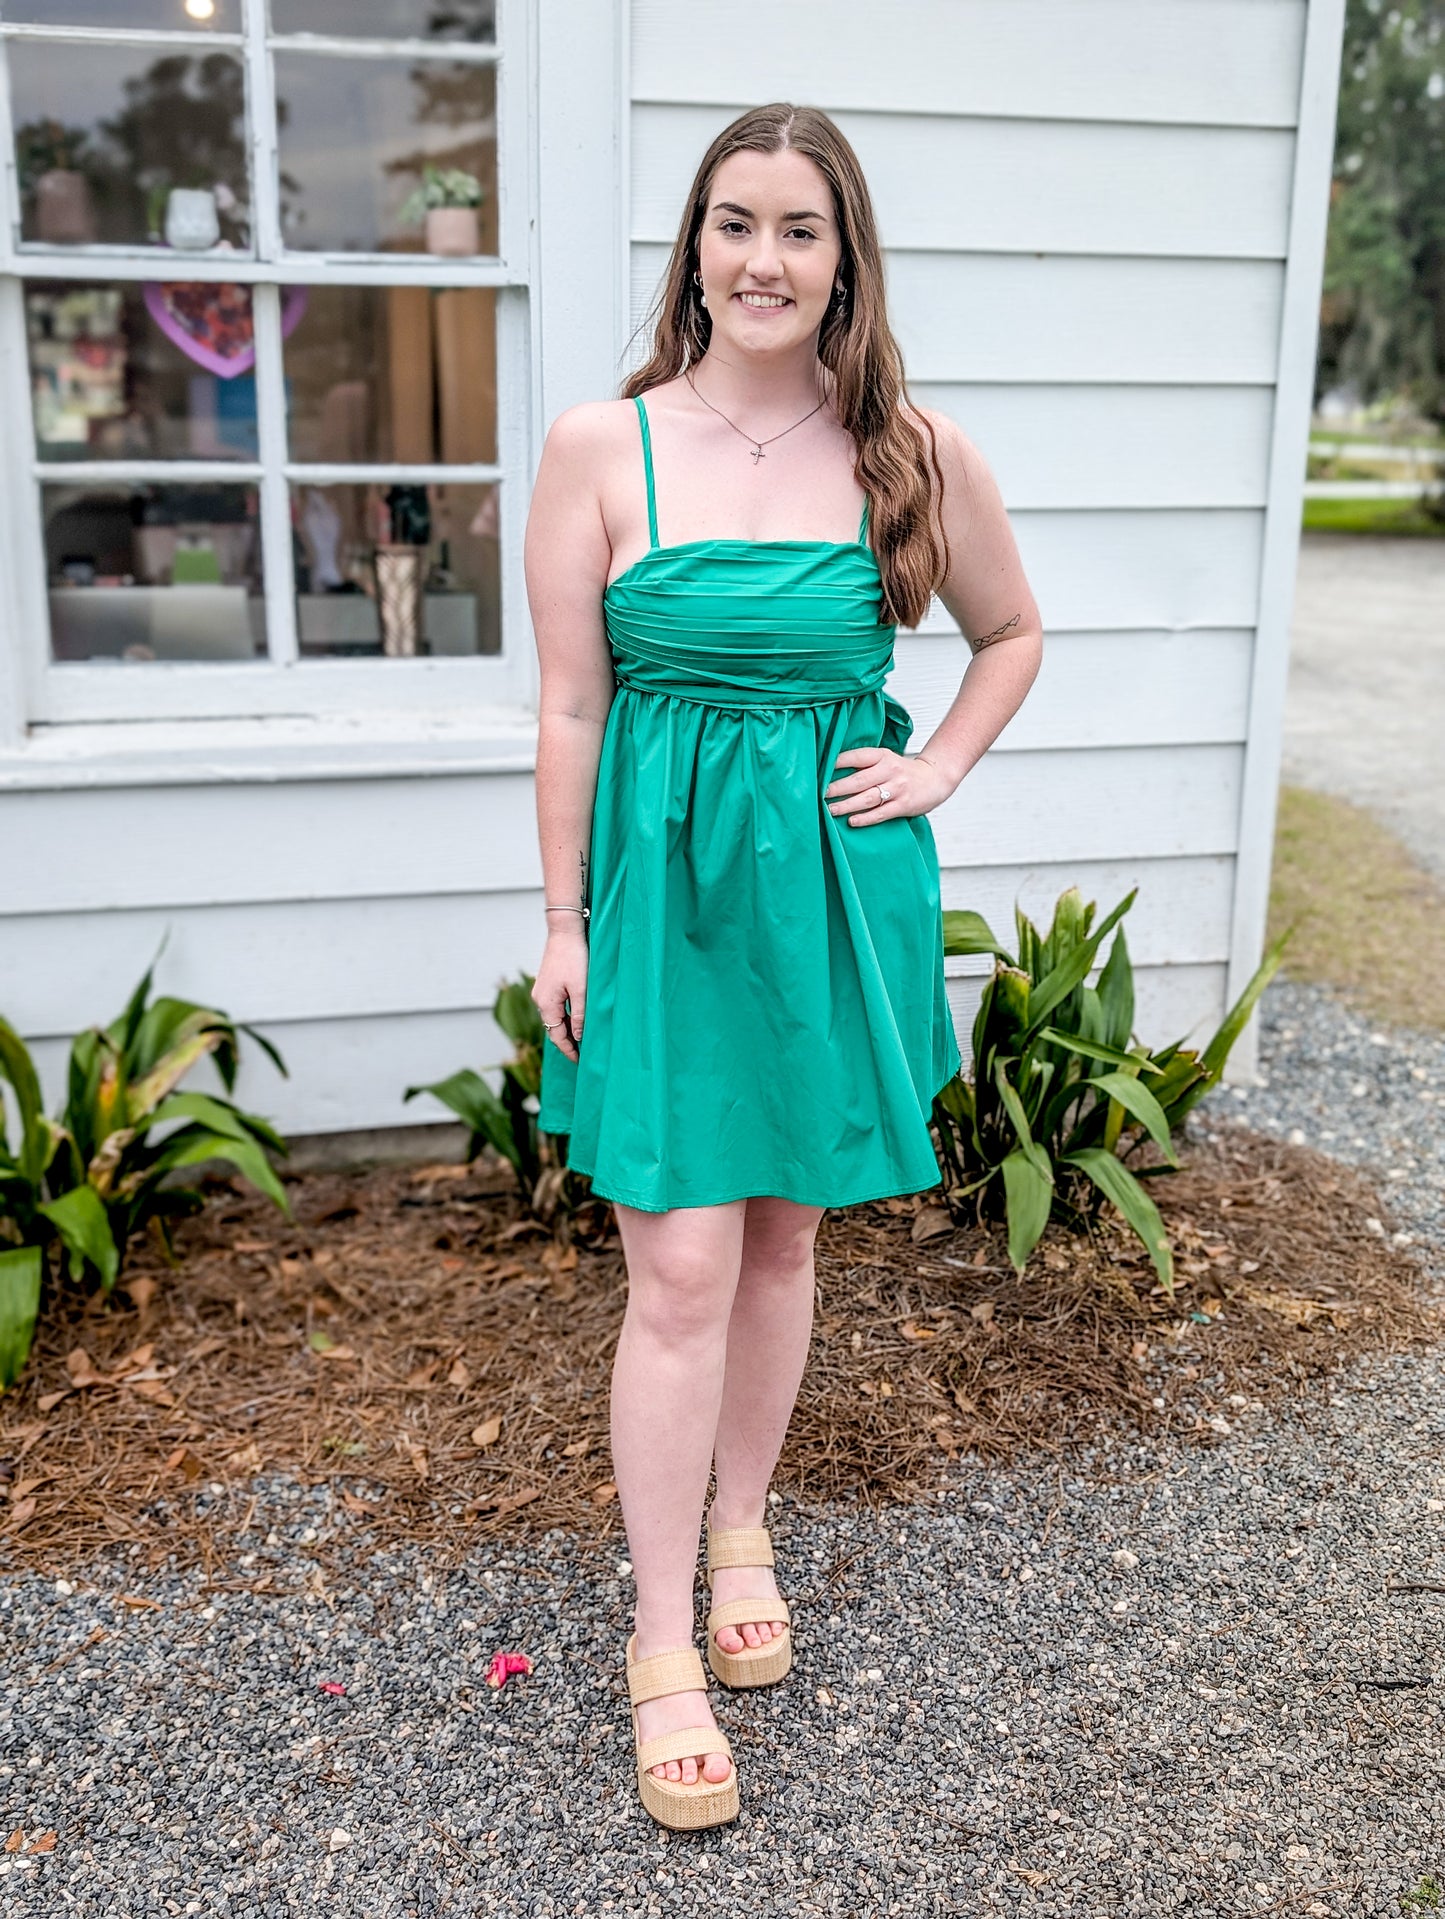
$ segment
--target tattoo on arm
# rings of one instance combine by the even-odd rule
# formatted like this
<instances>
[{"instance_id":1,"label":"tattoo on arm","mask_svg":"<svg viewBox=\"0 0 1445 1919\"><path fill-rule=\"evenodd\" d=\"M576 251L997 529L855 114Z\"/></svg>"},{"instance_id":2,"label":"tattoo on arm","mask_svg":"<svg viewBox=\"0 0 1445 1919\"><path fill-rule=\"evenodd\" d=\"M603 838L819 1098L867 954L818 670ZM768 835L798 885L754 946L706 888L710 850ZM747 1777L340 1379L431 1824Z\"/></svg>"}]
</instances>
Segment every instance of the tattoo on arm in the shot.
<instances>
[{"instance_id":1,"label":"tattoo on arm","mask_svg":"<svg viewBox=\"0 0 1445 1919\"><path fill-rule=\"evenodd\" d=\"M588 902L587 881L587 860L585 852L579 854L579 899L584 904Z\"/></svg>"},{"instance_id":2,"label":"tattoo on arm","mask_svg":"<svg viewBox=\"0 0 1445 1919\"><path fill-rule=\"evenodd\" d=\"M970 650L975 654L987 647L1005 638L1019 623L1021 615L1017 614L989 633L969 641Z\"/></svg>"}]
</instances>

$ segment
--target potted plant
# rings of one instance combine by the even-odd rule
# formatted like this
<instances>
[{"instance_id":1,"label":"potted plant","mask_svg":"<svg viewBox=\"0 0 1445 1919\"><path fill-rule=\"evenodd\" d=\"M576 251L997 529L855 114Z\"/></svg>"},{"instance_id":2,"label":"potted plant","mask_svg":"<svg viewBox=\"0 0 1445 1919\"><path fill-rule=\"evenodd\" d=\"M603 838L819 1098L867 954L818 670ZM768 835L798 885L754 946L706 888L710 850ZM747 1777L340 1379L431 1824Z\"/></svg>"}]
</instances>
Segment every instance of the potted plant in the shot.
<instances>
[{"instance_id":1,"label":"potted plant","mask_svg":"<svg viewBox=\"0 0 1445 1919\"><path fill-rule=\"evenodd\" d=\"M36 239L48 245L84 245L94 243L97 237L95 208L88 176L79 168L88 136L81 130L66 129L54 118L20 127L15 138L22 189L33 196Z\"/></svg>"},{"instance_id":2,"label":"potted plant","mask_svg":"<svg viewBox=\"0 0 1445 1919\"><path fill-rule=\"evenodd\" d=\"M400 213L404 224L411 226L424 218L428 253L455 256L475 255L481 250L478 213L484 190L474 175L458 169L441 169L426 164L421 185L408 197Z\"/></svg>"}]
</instances>

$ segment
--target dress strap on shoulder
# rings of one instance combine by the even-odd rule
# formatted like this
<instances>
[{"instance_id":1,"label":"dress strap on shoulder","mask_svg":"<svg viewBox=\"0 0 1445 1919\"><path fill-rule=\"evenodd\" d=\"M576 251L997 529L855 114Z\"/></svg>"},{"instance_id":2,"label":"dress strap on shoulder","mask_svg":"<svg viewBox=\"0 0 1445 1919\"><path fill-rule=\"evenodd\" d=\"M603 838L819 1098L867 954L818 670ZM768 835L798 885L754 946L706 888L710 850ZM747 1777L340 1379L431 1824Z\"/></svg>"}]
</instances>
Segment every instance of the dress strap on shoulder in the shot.
<instances>
[{"instance_id":1,"label":"dress strap on shoulder","mask_svg":"<svg viewBox=\"0 0 1445 1919\"><path fill-rule=\"evenodd\" d=\"M860 523L858 538L858 543L866 543L870 502L866 494Z\"/></svg>"},{"instance_id":2,"label":"dress strap on shoulder","mask_svg":"<svg viewBox=\"0 0 1445 1919\"><path fill-rule=\"evenodd\" d=\"M646 485L650 545L654 548L659 545L654 474L649 421L642 397L639 393L634 397L640 421Z\"/></svg>"}]
</instances>

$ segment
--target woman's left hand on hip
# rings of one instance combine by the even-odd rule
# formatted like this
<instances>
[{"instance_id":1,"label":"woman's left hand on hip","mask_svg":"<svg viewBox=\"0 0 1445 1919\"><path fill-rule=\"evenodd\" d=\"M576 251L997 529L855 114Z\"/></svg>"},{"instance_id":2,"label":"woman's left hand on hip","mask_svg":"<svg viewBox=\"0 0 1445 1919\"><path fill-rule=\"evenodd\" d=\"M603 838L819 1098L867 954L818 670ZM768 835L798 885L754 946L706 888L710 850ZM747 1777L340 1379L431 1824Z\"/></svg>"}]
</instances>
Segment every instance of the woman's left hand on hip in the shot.
<instances>
[{"instance_id":1,"label":"woman's left hand on hip","mask_svg":"<svg viewBox=\"0 0 1445 1919\"><path fill-rule=\"evenodd\" d=\"M823 791L829 812L856 827L888 819L920 815L929 811L951 795L954 787L936 767L921 755L905 756L883 747L859 747L842 750L835 758L835 767L849 767L848 773L835 777Z\"/></svg>"}]
</instances>

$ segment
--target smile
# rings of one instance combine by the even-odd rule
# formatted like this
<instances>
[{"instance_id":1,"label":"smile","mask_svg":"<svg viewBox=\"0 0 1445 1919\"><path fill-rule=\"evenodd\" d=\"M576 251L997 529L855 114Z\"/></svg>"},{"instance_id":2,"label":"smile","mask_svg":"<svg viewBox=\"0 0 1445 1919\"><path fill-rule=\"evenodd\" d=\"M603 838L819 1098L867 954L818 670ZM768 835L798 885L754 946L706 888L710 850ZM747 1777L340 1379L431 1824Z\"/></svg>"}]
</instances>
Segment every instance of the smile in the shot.
<instances>
[{"instance_id":1,"label":"smile","mask_svg":"<svg viewBox=\"0 0 1445 1919\"><path fill-rule=\"evenodd\" d=\"M784 296L769 295L744 292L734 296L747 306L759 310L768 310L782 307L792 304L792 301Z\"/></svg>"}]
</instances>

